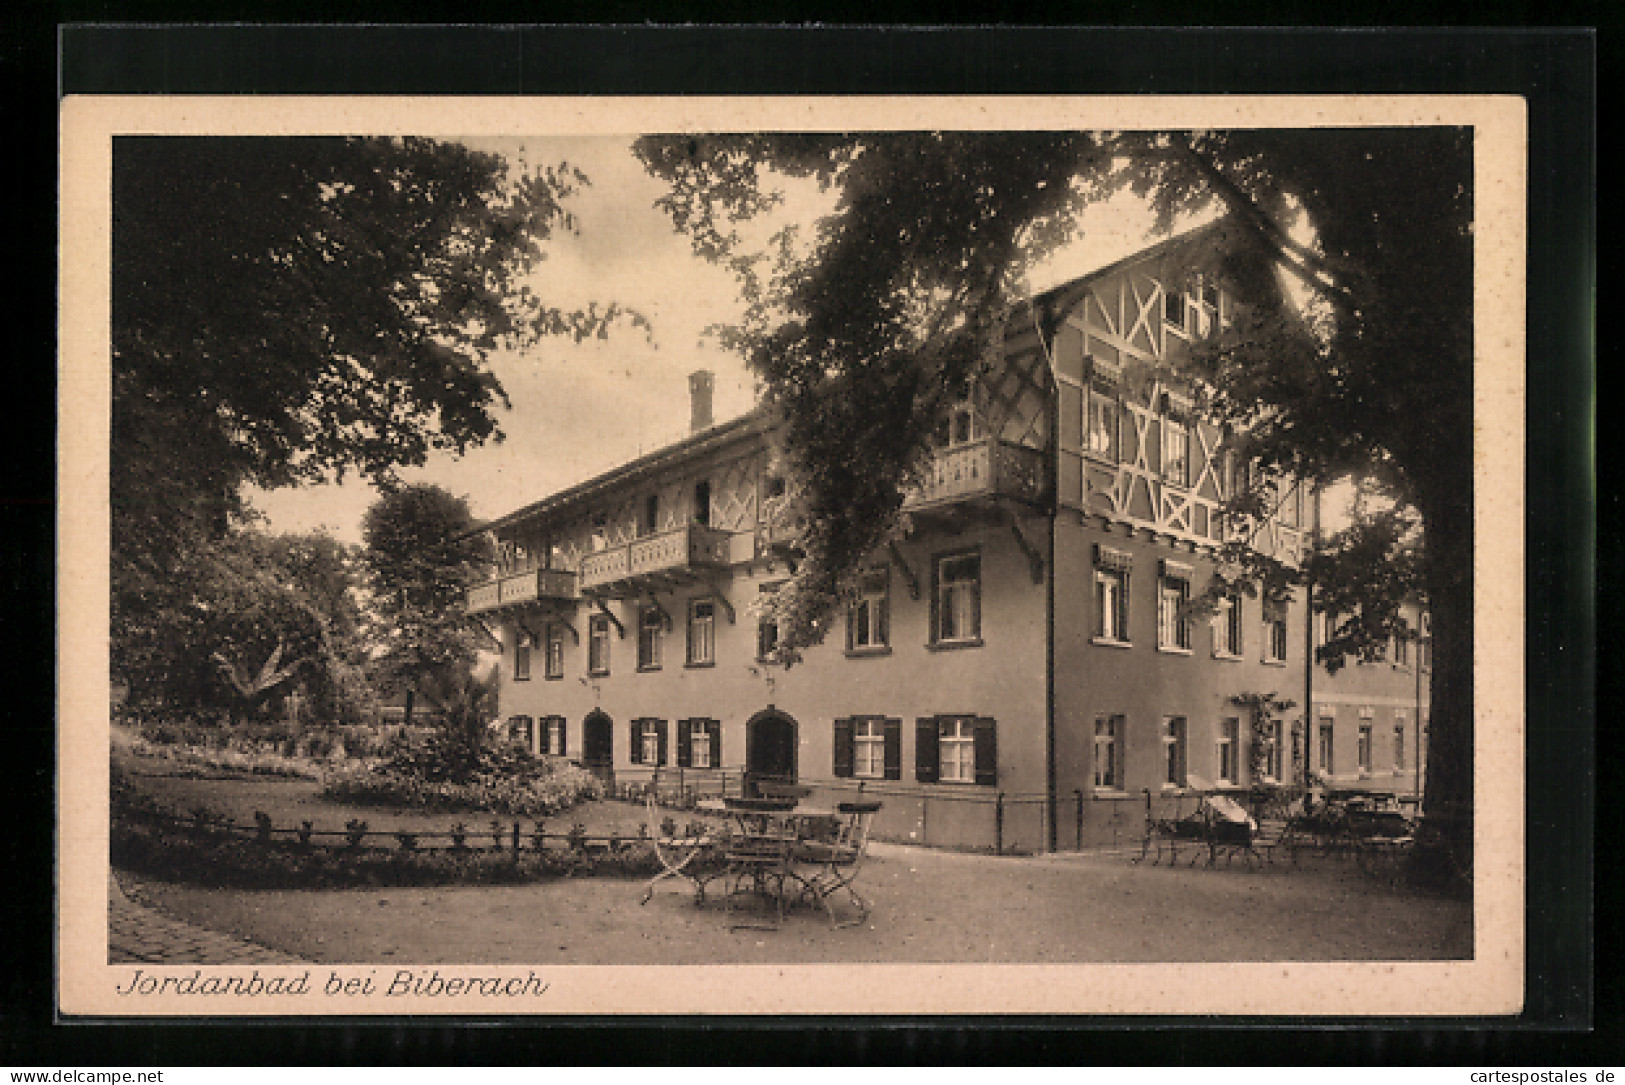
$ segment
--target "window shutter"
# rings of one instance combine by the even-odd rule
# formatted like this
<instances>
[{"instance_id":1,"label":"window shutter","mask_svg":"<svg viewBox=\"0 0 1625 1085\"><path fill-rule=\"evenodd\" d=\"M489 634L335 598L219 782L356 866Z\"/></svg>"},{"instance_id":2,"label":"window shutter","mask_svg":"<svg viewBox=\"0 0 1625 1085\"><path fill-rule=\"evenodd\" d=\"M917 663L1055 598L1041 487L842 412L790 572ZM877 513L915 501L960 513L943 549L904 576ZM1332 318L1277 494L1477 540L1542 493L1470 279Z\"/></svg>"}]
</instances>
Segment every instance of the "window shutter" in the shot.
<instances>
[{"instance_id":1,"label":"window shutter","mask_svg":"<svg viewBox=\"0 0 1625 1085\"><path fill-rule=\"evenodd\" d=\"M629 725L629 759L632 764L641 763L641 755L642 751L641 736L642 723L638 720L632 720Z\"/></svg>"},{"instance_id":2,"label":"window shutter","mask_svg":"<svg viewBox=\"0 0 1625 1085\"><path fill-rule=\"evenodd\" d=\"M696 721L689 719L678 720L677 727L677 766L686 768L692 766L692 729Z\"/></svg>"},{"instance_id":3,"label":"window shutter","mask_svg":"<svg viewBox=\"0 0 1625 1085\"><path fill-rule=\"evenodd\" d=\"M711 767L718 768L722 767L721 729L720 721L713 719L704 720L704 726L710 737L710 749Z\"/></svg>"},{"instance_id":4,"label":"window shutter","mask_svg":"<svg viewBox=\"0 0 1625 1085\"><path fill-rule=\"evenodd\" d=\"M922 717L917 719L916 730L916 780L925 784L938 781L940 765L938 747L938 720L934 717Z\"/></svg>"},{"instance_id":5,"label":"window shutter","mask_svg":"<svg viewBox=\"0 0 1625 1085\"><path fill-rule=\"evenodd\" d=\"M838 718L834 721L833 742L833 774L837 777L850 777L854 775L854 721L850 718Z\"/></svg>"},{"instance_id":6,"label":"window shutter","mask_svg":"<svg viewBox=\"0 0 1625 1085\"><path fill-rule=\"evenodd\" d=\"M901 780L901 743L900 739L901 721L895 718L890 718L884 721L884 775L887 780Z\"/></svg>"},{"instance_id":7,"label":"window shutter","mask_svg":"<svg viewBox=\"0 0 1625 1085\"><path fill-rule=\"evenodd\" d=\"M567 753L567 724L563 717L559 717L559 747L557 752L559 756L565 756Z\"/></svg>"},{"instance_id":8,"label":"window shutter","mask_svg":"<svg viewBox=\"0 0 1625 1085\"><path fill-rule=\"evenodd\" d=\"M846 650L851 651L856 647L855 630L857 603L849 603L846 608Z\"/></svg>"},{"instance_id":9,"label":"window shutter","mask_svg":"<svg viewBox=\"0 0 1625 1085\"><path fill-rule=\"evenodd\" d=\"M991 718L981 717L975 720L975 782L979 785L994 786L997 780L996 721Z\"/></svg>"},{"instance_id":10,"label":"window shutter","mask_svg":"<svg viewBox=\"0 0 1625 1085\"><path fill-rule=\"evenodd\" d=\"M970 637L979 638L983 636L981 611L982 593L982 570L979 557L976 567L977 576L971 587L972 619L972 628L968 633Z\"/></svg>"},{"instance_id":11,"label":"window shutter","mask_svg":"<svg viewBox=\"0 0 1625 1085\"><path fill-rule=\"evenodd\" d=\"M873 619L875 626L873 633L873 642L879 645L890 646L889 629L889 580L886 594L880 595Z\"/></svg>"},{"instance_id":12,"label":"window shutter","mask_svg":"<svg viewBox=\"0 0 1625 1085\"><path fill-rule=\"evenodd\" d=\"M657 765L663 766L668 763L667 721L659 719L656 723L657 743Z\"/></svg>"}]
</instances>

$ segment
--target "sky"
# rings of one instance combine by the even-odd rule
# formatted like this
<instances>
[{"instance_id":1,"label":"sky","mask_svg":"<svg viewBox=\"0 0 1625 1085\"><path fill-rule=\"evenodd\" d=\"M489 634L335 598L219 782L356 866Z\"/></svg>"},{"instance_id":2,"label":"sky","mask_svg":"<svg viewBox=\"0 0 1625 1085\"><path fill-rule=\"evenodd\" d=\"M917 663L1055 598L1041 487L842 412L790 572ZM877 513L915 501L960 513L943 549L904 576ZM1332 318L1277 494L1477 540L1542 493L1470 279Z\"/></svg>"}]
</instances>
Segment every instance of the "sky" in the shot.
<instances>
[{"instance_id":1,"label":"sky","mask_svg":"<svg viewBox=\"0 0 1625 1085\"><path fill-rule=\"evenodd\" d=\"M461 455L435 454L423 468L402 470L405 481L433 483L467 499L476 519L494 518L685 436L689 424L688 373L703 368L715 373L714 412L719 423L754 407L758 385L739 357L721 350L704 332L709 325L736 321L741 311L732 275L694 255L687 240L655 205L665 188L631 155L632 136L461 139L475 149L501 152L513 160L577 166L592 182L564 203L577 222L575 232L558 233L544 245L547 256L530 285L549 303L565 308L612 301L644 313L653 325L649 333L628 325L602 340L549 339L527 353L495 355L491 363L511 402L497 417L506 438ZM1144 203L1127 194L1088 210L1081 241L1058 252L1028 276L1035 291L1077 277L1154 242L1151 213ZM273 532L326 531L342 541L359 544L361 516L377 495L366 481L350 477L343 483L249 492L248 497ZM782 214L809 223L828 206L810 192L793 194Z\"/></svg>"}]
</instances>

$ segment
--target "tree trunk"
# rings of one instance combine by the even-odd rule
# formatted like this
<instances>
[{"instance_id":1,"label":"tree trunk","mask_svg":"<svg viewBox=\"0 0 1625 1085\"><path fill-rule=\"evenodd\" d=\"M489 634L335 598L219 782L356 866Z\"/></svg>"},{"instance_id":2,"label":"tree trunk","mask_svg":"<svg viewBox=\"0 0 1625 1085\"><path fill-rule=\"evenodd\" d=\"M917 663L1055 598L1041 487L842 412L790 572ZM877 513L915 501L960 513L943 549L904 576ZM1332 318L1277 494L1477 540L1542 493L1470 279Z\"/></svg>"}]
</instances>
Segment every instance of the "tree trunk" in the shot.
<instances>
[{"instance_id":1,"label":"tree trunk","mask_svg":"<svg viewBox=\"0 0 1625 1085\"><path fill-rule=\"evenodd\" d=\"M1461 873L1472 871L1474 807L1474 608L1472 511L1470 497L1464 500L1457 492L1421 504L1426 532L1426 579L1432 627L1432 671L1430 681L1430 713L1426 755L1423 806L1425 817Z\"/></svg>"}]
</instances>

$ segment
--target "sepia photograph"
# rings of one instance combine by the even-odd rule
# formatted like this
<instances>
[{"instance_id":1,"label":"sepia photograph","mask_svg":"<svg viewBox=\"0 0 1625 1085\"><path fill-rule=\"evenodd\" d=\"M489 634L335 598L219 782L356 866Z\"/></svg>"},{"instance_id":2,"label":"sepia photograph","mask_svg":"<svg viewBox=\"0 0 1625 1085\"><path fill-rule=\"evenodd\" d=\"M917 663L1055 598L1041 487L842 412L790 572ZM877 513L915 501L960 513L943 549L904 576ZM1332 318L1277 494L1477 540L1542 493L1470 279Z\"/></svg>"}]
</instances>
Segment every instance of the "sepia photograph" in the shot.
<instances>
[{"instance_id":1,"label":"sepia photograph","mask_svg":"<svg viewBox=\"0 0 1625 1085\"><path fill-rule=\"evenodd\" d=\"M64 313L64 479L80 464L62 614L81 651L63 665L63 1001L102 1014L836 1012L1494 1013L1520 1006L1522 925L1521 488L1523 112L1508 98L1325 100L622 101L373 103L68 100L64 114L65 284L86 307Z\"/></svg>"}]
</instances>

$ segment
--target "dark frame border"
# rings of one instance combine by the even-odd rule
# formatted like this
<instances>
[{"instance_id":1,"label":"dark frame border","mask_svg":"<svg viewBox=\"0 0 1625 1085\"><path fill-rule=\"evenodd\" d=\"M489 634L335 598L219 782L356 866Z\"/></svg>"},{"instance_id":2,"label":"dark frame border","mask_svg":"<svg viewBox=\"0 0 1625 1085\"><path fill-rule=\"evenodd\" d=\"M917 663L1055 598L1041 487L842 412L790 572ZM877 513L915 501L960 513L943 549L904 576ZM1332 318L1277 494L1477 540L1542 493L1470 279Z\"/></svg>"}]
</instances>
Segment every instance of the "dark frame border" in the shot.
<instances>
[{"instance_id":1,"label":"dark frame border","mask_svg":"<svg viewBox=\"0 0 1625 1085\"><path fill-rule=\"evenodd\" d=\"M1529 340L1527 483L1528 776L1529 830L1528 1001L1516 1019L1426 1022L1427 1048L1404 1046L1419 1062L1481 1062L1530 1055L1543 1064L1585 1058L1582 1030L1594 1023L1618 1029L1617 978L1598 988L1589 952L1596 930L1591 902L1595 781L1595 483L1592 465L1595 238L1595 34L1583 31L1325 31L732 29L233 26L76 26L60 31L59 93L727 94L920 93L1498 93L1525 97L1530 121ZM154 1029L59 1027L14 1045L50 998L49 941L13 939L13 952L34 950L25 967L3 971L8 1014L0 1048L29 1062L94 1058L184 1063L227 1050L235 1062L352 1061L370 1052L386 1061L441 1062L477 1055L585 1063L639 1052L649 1061L709 1060L835 1062L862 1050L867 1060L1143 1061L1152 1033L1116 1030L1196 1025L1182 1019L980 1021L976 1032L945 1027L966 1022L907 1018L859 1023L860 1033L826 1031L834 1022L800 1019L765 1022L720 1021L703 1033L681 1031L690 1019L644 1019L633 1025L566 1019L544 1039L531 1030L456 1029L447 1020L401 1031L373 1020L304 1025L297 1043L281 1028L179 1024ZM1153 1062L1259 1062L1271 1049L1300 1062L1346 1063L1399 1056L1385 1028L1417 1029L1416 1021L1361 1021L1359 1031L1337 1031L1335 1021L1269 1021L1273 1028L1312 1032L1258 1041L1238 1034L1158 1031ZM50 574L49 488L27 475L7 508L6 565L34 602ZM51 765L50 734L38 728L19 733L18 764ZM49 840L23 857L43 884L51 878ZM29 779L30 810L50 803L50 774ZM45 901L11 899L4 913L37 912ZM19 661L50 674L49 648ZM1065 1031L1104 1023L1111 1033ZM24 697L20 710L51 709ZM1543 1031L1536 1057L1529 1030Z\"/></svg>"}]
</instances>

